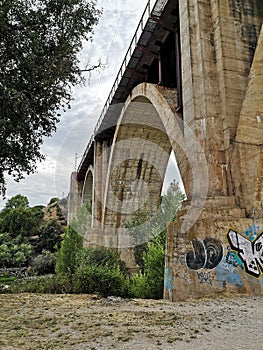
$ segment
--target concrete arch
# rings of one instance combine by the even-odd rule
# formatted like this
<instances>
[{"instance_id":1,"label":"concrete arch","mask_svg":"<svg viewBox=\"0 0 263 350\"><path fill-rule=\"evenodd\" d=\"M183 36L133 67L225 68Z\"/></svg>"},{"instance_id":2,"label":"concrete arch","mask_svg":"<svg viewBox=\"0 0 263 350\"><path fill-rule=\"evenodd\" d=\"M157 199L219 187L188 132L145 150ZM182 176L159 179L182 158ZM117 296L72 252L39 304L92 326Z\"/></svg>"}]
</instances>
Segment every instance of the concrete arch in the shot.
<instances>
[{"instance_id":1,"label":"concrete arch","mask_svg":"<svg viewBox=\"0 0 263 350\"><path fill-rule=\"evenodd\" d=\"M185 145L185 132L189 138L191 130L185 127L180 115L177 111L177 97L176 90L166 89L152 84L144 83L136 86L126 101L118 121L111 149L105 192L102 222L105 227L109 226L117 228L122 227L127 219L138 209L154 211L157 207L171 149L174 151L185 189L188 198L192 198L194 192L196 197L206 190L208 181L200 182L200 176L206 179L205 168L199 172L198 178L193 176L192 167L199 164L202 151L196 144L194 136ZM201 163L198 169L202 169ZM198 152L199 158L195 157Z\"/></svg>"},{"instance_id":2,"label":"concrete arch","mask_svg":"<svg viewBox=\"0 0 263 350\"><path fill-rule=\"evenodd\" d=\"M93 196L93 168L94 167L90 166L87 171L85 177L83 185L82 193L81 198L81 205L89 205L91 208L92 210Z\"/></svg>"}]
</instances>

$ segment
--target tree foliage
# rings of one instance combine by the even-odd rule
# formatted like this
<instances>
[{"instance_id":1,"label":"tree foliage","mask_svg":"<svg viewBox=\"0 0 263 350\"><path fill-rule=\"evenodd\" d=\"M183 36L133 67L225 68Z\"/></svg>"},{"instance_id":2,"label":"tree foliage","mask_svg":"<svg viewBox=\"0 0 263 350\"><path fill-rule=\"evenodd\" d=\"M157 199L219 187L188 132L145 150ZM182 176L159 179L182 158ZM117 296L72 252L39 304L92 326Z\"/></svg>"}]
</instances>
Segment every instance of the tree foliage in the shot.
<instances>
[{"instance_id":1,"label":"tree foliage","mask_svg":"<svg viewBox=\"0 0 263 350\"><path fill-rule=\"evenodd\" d=\"M71 87L82 81L78 55L82 47L84 39L90 39L93 27L97 23L100 12L96 9L93 1L83 0L0 0L0 102L1 106L0 115L0 194L5 194L5 180L6 174L13 176L18 182L25 173L35 172L36 162L43 159L40 149L44 137L50 136L55 129L60 116L57 110L70 108L71 92Z\"/></svg>"},{"instance_id":2,"label":"tree foliage","mask_svg":"<svg viewBox=\"0 0 263 350\"><path fill-rule=\"evenodd\" d=\"M7 201L6 205L0 213L0 266L9 267L19 267L32 264L37 267L38 272L45 272L54 268L54 253L59 246L64 232L62 227L57 221L44 220L44 215L43 206L38 206L30 207L27 197L20 195L16 195ZM43 263L43 267L40 268L41 263Z\"/></svg>"},{"instance_id":3,"label":"tree foliage","mask_svg":"<svg viewBox=\"0 0 263 350\"><path fill-rule=\"evenodd\" d=\"M40 206L30 208L29 203L27 197L19 195L17 195L9 199L4 209L0 213L0 232L9 232L10 236L14 238L20 236L27 241L30 236L38 229L42 221L43 217L42 207Z\"/></svg>"},{"instance_id":4,"label":"tree foliage","mask_svg":"<svg viewBox=\"0 0 263 350\"><path fill-rule=\"evenodd\" d=\"M41 226L37 231L38 239L34 247L34 253L36 254L40 254L44 251L49 251L50 253L54 253L60 246L60 244L62 240L62 236L64 232L60 224L53 220L43 223Z\"/></svg>"},{"instance_id":5,"label":"tree foliage","mask_svg":"<svg viewBox=\"0 0 263 350\"><path fill-rule=\"evenodd\" d=\"M27 264L30 258L32 251L31 245L23 241L20 236L13 238L10 234L6 233L0 233L0 264L4 267L19 267L23 266Z\"/></svg>"},{"instance_id":6,"label":"tree foliage","mask_svg":"<svg viewBox=\"0 0 263 350\"><path fill-rule=\"evenodd\" d=\"M57 255L57 260L55 270L58 275L67 277L71 279L76 269L76 259L78 252L82 249L83 245L83 237L79 234L73 229L69 225L65 232L64 239L61 244L61 247Z\"/></svg>"},{"instance_id":7,"label":"tree foliage","mask_svg":"<svg viewBox=\"0 0 263 350\"><path fill-rule=\"evenodd\" d=\"M170 185L166 194L163 196L160 209L154 220L152 220L151 225L142 225L145 221L146 216L147 213L138 212L133 220L133 223L137 223L137 226L131 227L131 233L134 240L135 247L134 248L135 261L140 266L140 272L131 276L129 287L130 289L130 294L135 297L159 299L163 297L164 276L165 258L166 228L167 224L175 219L177 210L179 209L184 198L183 194L180 190L178 183L177 184L174 180ZM136 241L139 237L151 237L151 239L143 244L136 245ZM149 230L152 232L145 232L145 230Z\"/></svg>"}]
</instances>

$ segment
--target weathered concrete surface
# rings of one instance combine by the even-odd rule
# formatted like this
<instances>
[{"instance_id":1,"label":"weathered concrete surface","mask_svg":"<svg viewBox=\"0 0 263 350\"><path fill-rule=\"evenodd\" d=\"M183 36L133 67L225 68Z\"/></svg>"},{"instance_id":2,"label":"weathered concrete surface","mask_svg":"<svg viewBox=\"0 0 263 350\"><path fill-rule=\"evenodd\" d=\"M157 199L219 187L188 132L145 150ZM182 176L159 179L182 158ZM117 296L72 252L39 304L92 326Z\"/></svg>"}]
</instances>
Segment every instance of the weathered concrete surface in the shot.
<instances>
[{"instance_id":1,"label":"weathered concrete surface","mask_svg":"<svg viewBox=\"0 0 263 350\"><path fill-rule=\"evenodd\" d=\"M263 106L263 59L262 34L263 4L259 1L211 1L189 1L181 1L181 28L183 47L188 47L188 51L182 50L183 59L184 117L188 124L195 130L206 153L209 175L209 187L208 194L200 215L194 223L187 214L187 202L178 216L177 222L170 225L168 230L165 283L165 298L172 300L184 299L188 296L198 297L217 293L234 292L244 292L254 294L263 294L263 247L262 243L263 219L262 210L263 158L262 154L263 134L262 118ZM201 207L198 198L195 204L196 208ZM184 224L185 220L188 224L186 230Z\"/></svg>"}]
</instances>

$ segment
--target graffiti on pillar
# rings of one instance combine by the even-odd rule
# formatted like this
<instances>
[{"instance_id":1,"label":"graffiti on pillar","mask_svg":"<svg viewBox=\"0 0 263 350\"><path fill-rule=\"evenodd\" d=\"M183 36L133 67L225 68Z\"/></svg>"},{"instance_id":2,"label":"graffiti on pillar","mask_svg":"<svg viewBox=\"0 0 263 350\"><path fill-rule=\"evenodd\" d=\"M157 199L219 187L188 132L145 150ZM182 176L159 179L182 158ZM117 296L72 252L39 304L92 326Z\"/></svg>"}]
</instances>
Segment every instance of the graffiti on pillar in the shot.
<instances>
[{"instance_id":1,"label":"graffiti on pillar","mask_svg":"<svg viewBox=\"0 0 263 350\"><path fill-rule=\"evenodd\" d=\"M231 229L228 233L227 237L232 250L237 252L239 257L244 265L246 273L255 277L260 277L263 272L263 232L253 240L251 240L236 232Z\"/></svg>"},{"instance_id":2,"label":"graffiti on pillar","mask_svg":"<svg viewBox=\"0 0 263 350\"><path fill-rule=\"evenodd\" d=\"M212 272L198 272L197 274L199 281L200 284L208 284L212 286L214 277L211 273Z\"/></svg>"},{"instance_id":3,"label":"graffiti on pillar","mask_svg":"<svg viewBox=\"0 0 263 350\"><path fill-rule=\"evenodd\" d=\"M238 257L237 252L233 251L232 251L230 246L227 246L227 254L225 258L225 264L227 265L227 269L230 271L239 266L242 270L243 268L243 264L240 258Z\"/></svg>"},{"instance_id":4,"label":"graffiti on pillar","mask_svg":"<svg viewBox=\"0 0 263 350\"><path fill-rule=\"evenodd\" d=\"M219 264L222 259L223 255L223 249L222 245L220 241L214 238L205 238L203 241L195 239L191 242L192 246L192 250L188 251L186 255L186 263L188 267L193 270L198 270L202 268L209 269L213 269Z\"/></svg>"},{"instance_id":5,"label":"graffiti on pillar","mask_svg":"<svg viewBox=\"0 0 263 350\"><path fill-rule=\"evenodd\" d=\"M174 279L172 275L172 270L168 268L165 268L165 275L164 280L165 288L169 290L174 290Z\"/></svg>"}]
</instances>

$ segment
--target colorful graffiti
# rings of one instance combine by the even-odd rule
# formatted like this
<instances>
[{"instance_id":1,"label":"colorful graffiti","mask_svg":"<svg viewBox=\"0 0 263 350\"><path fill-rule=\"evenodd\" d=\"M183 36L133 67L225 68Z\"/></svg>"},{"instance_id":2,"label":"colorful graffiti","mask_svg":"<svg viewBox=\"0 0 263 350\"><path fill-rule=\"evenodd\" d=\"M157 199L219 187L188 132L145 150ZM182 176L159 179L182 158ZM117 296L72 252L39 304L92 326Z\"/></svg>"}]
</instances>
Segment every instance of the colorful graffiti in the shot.
<instances>
[{"instance_id":1,"label":"colorful graffiti","mask_svg":"<svg viewBox=\"0 0 263 350\"><path fill-rule=\"evenodd\" d=\"M235 268L239 266L242 268L243 268L243 264L241 260L238 256L236 252L231 250L231 249L228 245L227 247L227 254L225 260L225 261L228 266L230 271L230 269L229 265L232 265L234 269Z\"/></svg>"},{"instance_id":2,"label":"colorful graffiti","mask_svg":"<svg viewBox=\"0 0 263 350\"><path fill-rule=\"evenodd\" d=\"M187 252L186 257L186 263L188 267L193 270L198 270L202 268L209 269L213 269L219 264L223 257L223 249L222 245L220 241L214 238L206 238L202 241L196 239L191 242L193 249Z\"/></svg>"},{"instance_id":3,"label":"colorful graffiti","mask_svg":"<svg viewBox=\"0 0 263 350\"><path fill-rule=\"evenodd\" d=\"M246 272L251 275L256 277L260 277L263 272L263 232L255 239L251 241L251 240L236 232L231 229L228 233L227 237L232 250L237 252L239 257L244 265ZM254 237L256 236L251 236Z\"/></svg>"}]
</instances>

